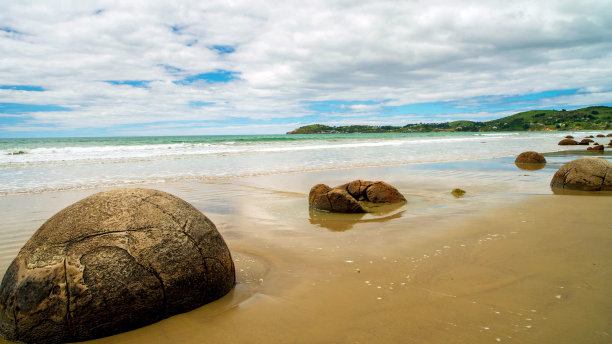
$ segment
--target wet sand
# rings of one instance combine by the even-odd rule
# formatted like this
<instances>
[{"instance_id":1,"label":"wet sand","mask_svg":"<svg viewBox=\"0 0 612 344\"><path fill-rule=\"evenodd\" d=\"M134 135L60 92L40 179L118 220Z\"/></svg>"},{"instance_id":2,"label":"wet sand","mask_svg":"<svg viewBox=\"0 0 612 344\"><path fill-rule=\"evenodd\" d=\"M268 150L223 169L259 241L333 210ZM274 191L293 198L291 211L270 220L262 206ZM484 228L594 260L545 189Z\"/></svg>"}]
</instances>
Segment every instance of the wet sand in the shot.
<instances>
[{"instance_id":1,"label":"wet sand","mask_svg":"<svg viewBox=\"0 0 612 344\"><path fill-rule=\"evenodd\" d=\"M547 185L559 164L552 156L545 170L523 171L513 166L510 159L420 166L404 166L289 174L238 179L221 182L190 182L150 185L188 200L212 219L227 242L236 264L238 283L233 291L216 302L143 328L90 342L95 343L365 343L375 342L398 343L604 343L612 341L612 249L612 223L609 213L611 196L553 195ZM322 182L334 186L357 178L385 180L394 185L408 198L408 205L376 214L358 215L338 215L307 211L307 192L312 185ZM0 246L0 267L3 273L13 256L42 222L62 208L99 190L82 190L28 195L7 196L0 199L0 215L5 219ZM469 193L456 200L449 191L459 186Z\"/></svg>"}]
</instances>

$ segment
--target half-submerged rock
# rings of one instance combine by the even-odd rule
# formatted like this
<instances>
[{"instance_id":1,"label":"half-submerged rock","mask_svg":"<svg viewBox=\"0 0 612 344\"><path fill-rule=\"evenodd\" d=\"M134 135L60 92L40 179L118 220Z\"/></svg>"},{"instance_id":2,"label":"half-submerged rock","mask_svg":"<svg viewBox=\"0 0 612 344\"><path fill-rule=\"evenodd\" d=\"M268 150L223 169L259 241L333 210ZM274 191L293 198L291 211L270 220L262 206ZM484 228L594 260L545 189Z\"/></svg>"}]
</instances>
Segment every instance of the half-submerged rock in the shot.
<instances>
[{"instance_id":1,"label":"half-submerged rock","mask_svg":"<svg viewBox=\"0 0 612 344\"><path fill-rule=\"evenodd\" d=\"M568 138L564 139L561 139L563 140L559 141L558 145L577 145L578 143L578 142L572 139Z\"/></svg>"},{"instance_id":2,"label":"half-submerged rock","mask_svg":"<svg viewBox=\"0 0 612 344\"><path fill-rule=\"evenodd\" d=\"M228 248L212 222L192 205L167 193L153 190L129 188L113 190L94 194L62 210L45 222L23 247L6 272L0 287L0 333L10 340L29 343L51 343L79 341L106 336L143 326L173 315L193 309L221 297L231 290L235 283L235 268Z\"/></svg>"},{"instance_id":3,"label":"half-submerged rock","mask_svg":"<svg viewBox=\"0 0 612 344\"><path fill-rule=\"evenodd\" d=\"M595 145L591 147L588 147L587 150L589 151L604 151L604 146L602 145Z\"/></svg>"},{"instance_id":4,"label":"half-submerged rock","mask_svg":"<svg viewBox=\"0 0 612 344\"><path fill-rule=\"evenodd\" d=\"M542 168L546 165L546 161L545 157L541 154L537 152L533 151L527 151L519 154L515 160L515 165L520 168L524 170L538 170Z\"/></svg>"},{"instance_id":5,"label":"half-submerged rock","mask_svg":"<svg viewBox=\"0 0 612 344\"><path fill-rule=\"evenodd\" d=\"M370 181L357 180L332 188L323 184L318 184L311 188L309 195L309 206L314 209L333 212L348 213L362 213L367 212L367 207L360 202L383 203L397 203L406 201L405 197L394 187L386 183L379 181L374 182Z\"/></svg>"},{"instance_id":6,"label":"half-submerged rock","mask_svg":"<svg viewBox=\"0 0 612 344\"><path fill-rule=\"evenodd\" d=\"M551 188L587 191L612 191L612 164L605 159L593 158L581 158L564 164L554 175L550 184Z\"/></svg>"}]
</instances>

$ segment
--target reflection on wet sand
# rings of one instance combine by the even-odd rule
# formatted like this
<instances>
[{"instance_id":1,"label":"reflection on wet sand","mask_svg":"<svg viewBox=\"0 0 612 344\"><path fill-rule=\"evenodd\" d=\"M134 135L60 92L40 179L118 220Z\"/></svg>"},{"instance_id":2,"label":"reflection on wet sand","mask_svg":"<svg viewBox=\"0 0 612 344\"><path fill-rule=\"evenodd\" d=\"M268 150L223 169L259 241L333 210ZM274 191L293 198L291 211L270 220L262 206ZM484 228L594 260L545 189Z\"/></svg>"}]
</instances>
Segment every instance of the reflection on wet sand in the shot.
<instances>
[{"instance_id":1,"label":"reflection on wet sand","mask_svg":"<svg viewBox=\"0 0 612 344\"><path fill-rule=\"evenodd\" d=\"M515 162L515 164L518 168L523 170L534 171L539 170L545 167L546 165L546 163L521 163Z\"/></svg>"},{"instance_id":2,"label":"reflection on wet sand","mask_svg":"<svg viewBox=\"0 0 612 344\"><path fill-rule=\"evenodd\" d=\"M391 215L372 218L363 218L367 215L362 213L358 214L343 214L331 213L310 209L309 213L310 217L310 223L327 229L334 232L339 232L351 229L357 224L362 223L381 223L396 219L401 218L404 211L397 212ZM402 206L399 204L398 208Z\"/></svg>"}]
</instances>

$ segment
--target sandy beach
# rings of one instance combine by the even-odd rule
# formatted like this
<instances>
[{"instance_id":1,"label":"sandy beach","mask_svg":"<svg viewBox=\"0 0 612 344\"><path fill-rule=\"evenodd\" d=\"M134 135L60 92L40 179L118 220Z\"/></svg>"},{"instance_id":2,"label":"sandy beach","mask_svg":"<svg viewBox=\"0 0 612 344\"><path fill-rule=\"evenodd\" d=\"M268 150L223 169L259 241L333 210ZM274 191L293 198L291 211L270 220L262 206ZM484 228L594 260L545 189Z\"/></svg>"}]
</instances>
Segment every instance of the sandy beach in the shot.
<instances>
[{"instance_id":1,"label":"sandy beach","mask_svg":"<svg viewBox=\"0 0 612 344\"><path fill-rule=\"evenodd\" d=\"M140 329L92 341L96 343L314 343L486 343L497 342L522 343L603 343L611 341L612 328L611 265L612 223L608 214L612 198L598 195L553 195L548 185L551 176L568 156L564 153L550 153L547 167L536 172L517 169L511 158L283 174L213 181L187 181L146 186L173 193L193 204L214 222L231 250L237 271L236 289L218 301ZM365 215L338 215L308 211L307 194L311 186L317 183L337 185L357 178L386 181L397 187L409 200L405 206ZM45 220L64 207L99 190L91 189L5 196L0 199L2 216L9 219L2 234L0 266L3 272L22 245ZM464 198L455 199L449 191L458 186L468 191Z\"/></svg>"}]
</instances>

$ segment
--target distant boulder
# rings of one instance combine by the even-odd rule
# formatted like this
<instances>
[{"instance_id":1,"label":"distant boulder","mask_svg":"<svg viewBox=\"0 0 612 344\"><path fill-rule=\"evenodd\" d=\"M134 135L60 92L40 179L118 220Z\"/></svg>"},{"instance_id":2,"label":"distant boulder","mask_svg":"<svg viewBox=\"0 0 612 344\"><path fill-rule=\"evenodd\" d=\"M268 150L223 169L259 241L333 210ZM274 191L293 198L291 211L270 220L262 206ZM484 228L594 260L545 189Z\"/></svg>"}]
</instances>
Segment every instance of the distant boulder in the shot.
<instances>
[{"instance_id":1,"label":"distant boulder","mask_svg":"<svg viewBox=\"0 0 612 344\"><path fill-rule=\"evenodd\" d=\"M559 141L558 145L576 145L579 143L573 139L567 138L560 141Z\"/></svg>"},{"instance_id":2,"label":"distant boulder","mask_svg":"<svg viewBox=\"0 0 612 344\"><path fill-rule=\"evenodd\" d=\"M592 142L595 142L591 139L586 138L582 140L577 144L582 145L588 145Z\"/></svg>"},{"instance_id":3,"label":"distant boulder","mask_svg":"<svg viewBox=\"0 0 612 344\"><path fill-rule=\"evenodd\" d=\"M565 136L565 138L569 139L573 139L574 137L570 135L566 135L568 136Z\"/></svg>"},{"instance_id":4,"label":"distant boulder","mask_svg":"<svg viewBox=\"0 0 612 344\"><path fill-rule=\"evenodd\" d=\"M604 159L596 158L582 158L574 160L563 165L554 175L551 181L550 185L553 190L558 189L563 189L587 191L612 191L612 163Z\"/></svg>"},{"instance_id":5,"label":"distant boulder","mask_svg":"<svg viewBox=\"0 0 612 344\"><path fill-rule=\"evenodd\" d=\"M610 133L605 136L607 137L612 137L612 133Z\"/></svg>"},{"instance_id":6,"label":"distant boulder","mask_svg":"<svg viewBox=\"0 0 612 344\"><path fill-rule=\"evenodd\" d=\"M598 134L598 135L595 136L597 137L604 137L606 136L602 134Z\"/></svg>"},{"instance_id":7,"label":"distant boulder","mask_svg":"<svg viewBox=\"0 0 612 344\"><path fill-rule=\"evenodd\" d=\"M595 145L591 147L586 148L588 149L586 150L593 151L604 151L604 146L602 145Z\"/></svg>"},{"instance_id":8,"label":"distant boulder","mask_svg":"<svg viewBox=\"0 0 612 344\"><path fill-rule=\"evenodd\" d=\"M585 138L594 138L594 136L592 135L588 135L590 136L586 136Z\"/></svg>"}]
</instances>

